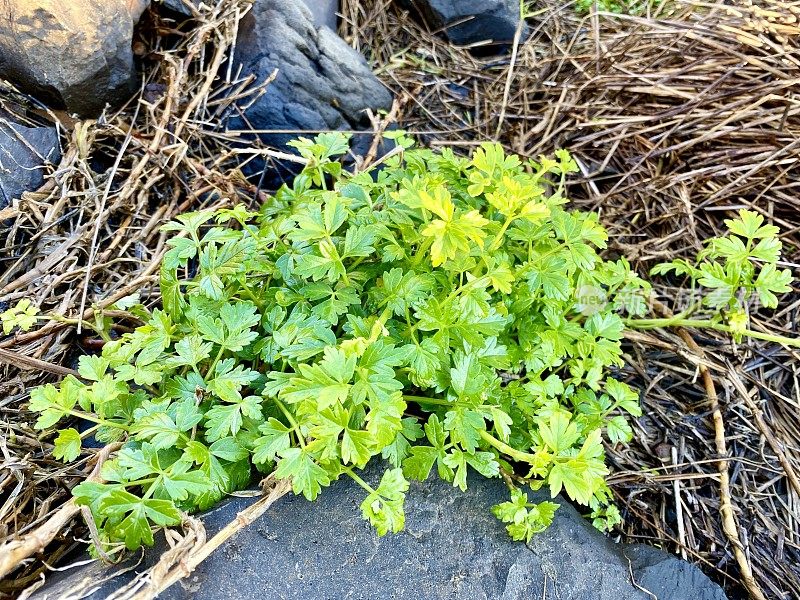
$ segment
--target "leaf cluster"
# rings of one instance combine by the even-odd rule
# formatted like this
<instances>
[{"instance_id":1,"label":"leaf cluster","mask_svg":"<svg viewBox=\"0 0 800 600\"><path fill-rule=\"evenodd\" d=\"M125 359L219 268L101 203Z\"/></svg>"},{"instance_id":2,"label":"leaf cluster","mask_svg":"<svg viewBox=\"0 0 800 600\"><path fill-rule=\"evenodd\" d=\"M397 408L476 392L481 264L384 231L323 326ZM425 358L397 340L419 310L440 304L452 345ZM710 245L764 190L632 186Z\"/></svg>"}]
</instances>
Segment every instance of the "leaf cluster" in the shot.
<instances>
[{"instance_id":1,"label":"leaf cluster","mask_svg":"<svg viewBox=\"0 0 800 600\"><path fill-rule=\"evenodd\" d=\"M702 299L686 311L692 314L701 308L711 311L712 322L725 322L731 327L736 341L740 341L748 326L749 305L756 300L765 308L776 308L778 304L777 294L789 293L793 279L789 268L779 269L782 247L782 243L778 236L779 230L776 226L766 224L763 215L744 209L739 211L738 218L725 220L727 235L708 239L694 262L682 259L660 264L652 269L651 274L662 275L673 273L679 276L687 276L693 284L702 289Z\"/></svg>"},{"instance_id":2,"label":"leaf cluster","mask_svg":"<svg viewBox=\"0 0 800 600\"><path fill-rule=\"evenodd\" d=\"M264 472L291 480L294 492L312 500L342 475L351 477L365 489L361 512L381 534L402 529L408 479L425 480L431 472L465 490L472 472L546 488L589 507L598 526L612 526L620 516L609 504L603 441L624 442L632 437L628 417L641 414L636 392L609 374L622 364L622 314L641 315L648 288L624 260L601 259L607 236L596 215L565 208L564 180L577 166L566 152L534 162L505 154L499 145L483 144L471 158L414 148L400 135L404 152L388 158L380 172L348 174L336 160L348 148L345 135L327 134L294 144L309 166L255 213L239 208L186 214L164 228L173 234L160 273L161 307L151 311L139 304L125 305L146 323L103 346L102 355L81 357L79 375L31 391L31 409L38 412L41 430L78 416L89 429L64 428L55 440L55 456L69 461L80 455L85 437L125 444L103 468L104 483L81 483L74 491L78 503L90 507L104 542L133 548L153 542L153 529L178 523L182 511L204 510ZM551 521L555 504L532 505L521 490L494 510L515 539L528 539ZM377 486L364 481L358 473L378 457L390 465ZM2 320L4 324L29 326L35 316L23 305Z\"/></svg>"},{"instance_id":3,"label":"leaf cluster","mask_svg":"<svg viewBox=\"0 0 800 600\"><path fill-rule=\"evenodd\" d=\"M577 0L575 7L576 12L580 14L586 14L594 12L621 14L625 14L637 16L642 16L654 11L664 12L663 6L665 0Z\"/></svg>"}]
</instances>

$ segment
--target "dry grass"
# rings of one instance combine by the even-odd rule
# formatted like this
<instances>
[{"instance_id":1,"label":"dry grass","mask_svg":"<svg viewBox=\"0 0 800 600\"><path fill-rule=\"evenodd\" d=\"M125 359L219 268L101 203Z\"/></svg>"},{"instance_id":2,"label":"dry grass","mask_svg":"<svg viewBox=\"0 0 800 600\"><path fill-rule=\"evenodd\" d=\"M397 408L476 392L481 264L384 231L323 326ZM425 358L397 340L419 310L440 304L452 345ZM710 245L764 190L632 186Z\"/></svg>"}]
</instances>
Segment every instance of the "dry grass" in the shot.
<instances>
[{"instance_id":1,"label":"dry grass","mask_svg":"<svg viewBox=\"0 0 800 600\"><path fill-rule=\"evenodd\" d=\"M418 26L384 0L344 0L342 32L351 43L371 58L384 82L398 94L398 123L431 146L450 146L464 152L485 139L497 139L511 150L531 157L565 146L579 159L583 173L570 190L579 207L598 211L613 237L611 253L626 254L643 274L657 260L691 254L740 206L760 211L782 227L790 267L800 259L798 192L800 181L800 2L662 4L653 14L639 17L597 14L580 19L571 7L546 1L530 20L530 36L512 52L488 57L449 44ZM28 296L44 309L88 319L121 297L138 290L150 303L165 240L157 227L183 210L264 198L238 171L230 148L237 141L219 125L223 117L255 98L265 82L239 78L222 64L247 0L222 0L191 29L152 16L142 33L145 73L140 101L98 122L76 124L57 114L68 134L62 163L42 190L25 196L0 227L0 303ZM769 598L800 598L800 444L798 362L793 352L757 342L738 346L713 335L693 334L704 358L674 331L630 335L625 376L642 389L646 416L639 421L633 445L609 449L613 488L626 517L619 539L657 544L697 562L735 597L743 594L742 573L721 520L719 458L724 458L738 540L757 587ZM57 378L58 366L70 368L77 354L94 347L96 341L61 323L1 341L0 385L0 544L38 530L66 505L70 488L89 472L96 457L89 452L67 467L49 458L52 435L35 433L25 406L29 386ZM16 595L39 579L56 562L86 534L79 519L70 519L40 556L28 560L0 585L0 594ZM756 327L797 335L798 295L792 294L775 314L755 314ZM711 408L697 370L706 365L716 388L729 457L717 456ZM682 282L674 281L657 289L665 303L674 306ZM6 109L16 96L2 93Z\"/></svg>"},{"instance_id":2,"label":"dry grass","mask_svg":"<svg viewBox=\"0 0 800 600\"><path fill-rule=\"evenodd\" d=\"M150 13L140 39L147 76L136 102L95 122L73 122L65 114L45 114L68 130L62 160L43 188L4 211L1 236L0 301L6 305L28 297L43 310L91 321L118 299L137 292L152 305L166 239L159 226L185 210L255 201L264 196L235 169L228 138L218 131L222 117L260 95L267 82L227 72L222 63L235 37L238 20L250 4L243 0L226 0L205 11L194 27L180 26ZM51 458L53 433L38 434L31 426L36 417L24 409L31 386L63 375L58 366L72 367L78 353L93 350L102 342L66 323L51 322L37 330L0 340L0 545L0 567L6 559L24 553L18 538L47 548L46 563L54 564L87 534L84 527L69 506L70 488L87 475L96 456L92 451L66 466ZM22 568L0 582L0 595L17 595L28 586L37 585L49 567L39 557L25 559ZM15 111L36 110L25 98L6 90L4 106ZM121 332L137 323L121 322L118 326ZM52 528L66 517L63 527Z\"/></svg>"}]
</instances>

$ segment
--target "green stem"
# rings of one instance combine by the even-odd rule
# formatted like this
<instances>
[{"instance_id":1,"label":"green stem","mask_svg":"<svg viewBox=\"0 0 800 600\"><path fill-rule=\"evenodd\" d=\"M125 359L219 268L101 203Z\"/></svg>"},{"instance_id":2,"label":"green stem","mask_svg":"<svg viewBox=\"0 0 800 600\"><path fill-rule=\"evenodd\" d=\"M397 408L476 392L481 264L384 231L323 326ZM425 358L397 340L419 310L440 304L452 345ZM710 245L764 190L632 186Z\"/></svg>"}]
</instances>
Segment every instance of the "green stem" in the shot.
<instances>
[{"instance_id":1,"label":"green stem","mask_svg":"<svg viewBox=\"0 0 800 600\"><path fill-rule=\"evenodd\" d=\"M413 325L411 321L410 309L406 305L405 310L405 315L406 321L412 340L417 347L420 345L416 335L416 332Z\"/></svg>"},{"instance_id":2,"label":"green stem","mask_svg":"<svg viewBox=\"0 0 800 600\"><path fill-rule=\"evenodd\" d=\"M428 257L428 248L432 245L434 238L429 236L419 247L417 250L417 255L412 264L413 268L417 266L424 260Z\"/></svg>"},{"instance_id":3,"label":"green stem","mask_svg":"<svg viewBox=\"0 0 800 600\"><path fill-rule=\"evenodd\" d=\"M316 170L317 170L317 173L320 180L320 186L323 190L327 191L327 184L325 178L325 173L322 167L322 165L319 165Z\"/></svg>"},{"instance_id":4,"label":"green stem","mask_svg":"<svg viewBox=\"0 0 800 600\"><path fill-rule=\"evenodd\" d=\"M354 261L350 267L350 270L353 271L368 257L364 256L358 258Z\"/></svg>"},{"instance_id":5,"label":"green stem","mask_svg":"<svg viewBox=\"0 0 800 600\"><path fill-rule=\"evenodd\" d=\"M95 424L95 425L86 429L79 433L82 440L87 438L94 434L101 426L100 424Z\"/></svg>"},{"instance_id":6,"label":"green stem","mask_svg":"<svg viewBox=\"0 0 800 600\"><path fill-rule=\"evenodd\" d=\"M103 419L82 411L73 410L69 410L65 413L100 425L118 428L127 432L129 431L129 427L124 425Z\"/></svg>"},{"instance_id":7,"label":"green stem","mask_svg":"<svg viewBox=\"0 0 800 600\"><path fill-rule=\"evenodd\" d=\"M510 225L512 221L517 217L513 214L507 217L501 228L490 245L487 251L491 252L497 250L502 242L502 239L506 231Z\"/></svg>"},{"instance_id":8,"label":"green stem","mask_svg":"<svg viewBox=\"0 0 800 600\"><path fill-rule=\"evenodd\" d=\"M688 318L698 307L696 303L686 310L667 318L651 319L624 319L625 324L636 328L645 329L649 328L662 327L678 326L687 321ZM650 322L660 322L661 324L650 327L646 325Z\"/></svg>"},{"instance_id":9,"label":"green stem","mask_svg":"<svg viewBox=\"0 0 800 600\"><path fill-rule=\"evenodd\" d=\"M118 484L125 488L129 487L140 486L152 483L156 481L159 477L152 477L148 478L132 481L124 482Z\"/></svg>"},{"instance_id":10,"label":"green stem","mask_svg":"<svg viewBox=\"0 0 800 600\"><path fill-rule=\"evenodd\" d=\"M373 332L368 340L368 344L374 343L380 336L383 329L385 328L386 324L393 313L393 309L386 307L378 318L378 323L380 323L380 328L374 328Z\"/></svg>"},{"instance_id":11,"label":"green stem","mask_svg":"<svg viewBox=\"0 0 800 600\"><path fill-rule=\"evenodd\" d=\"M349 468L348 468L343 471L354 480L360 486L370 494L370 495L376 493L376 490L373 488L360 477Z\"/></svg>"},{"instance_id":12,"label":"green stem","mask_svg":"<svg viewBox=\"0 0 800 600\"><path fill-rule=\"evenodd\" d=\"M681 315L674 315L676 316L665 318L639 319L625 319L624 322L626 326L636 329L646 330L648 329L663 328L676 326L685 327L710 328L715 329L717 324L710 320L706 320L688 319Z\"/></svg>"},{"instance_id":13,"label":"green stem","mask_svg":"<svg viewBox=\"0 0 800 600\"><path fill-rule=\"evenodd\" d=\"M409 395L403 395L404 399L413 402L420 404L421 403L438 405L447 406L453 406L453 403L448 401L445 399L432 398L428 397Z\"/></svg>"},{"instance_id":14,"label":"green stem","mask_svg":"<svg viewBox=\"0 0 800 600\"><path fill-rule=\"evenodd\" d=\"M104 341L110 341L108 334L96 325L88 321L80 319L72 319L64 317L60 315L45 315L37 317L39 319L62 323L68 325L84 327L93 331L104 339Z\"/></svg>"},{"instance_id":15,"label":"green stem","mask_svg":"<svg viewBox=\"0 0 800 600\"><path fill-rule=\"evenodd\" d=\"M147 489L142 496L142 500L146 500L151 497L155 490L155 486L154 484L159 481L162 477L162 475L160 475L155 478L153 482Z\"/></svg>"},{"instance_id":16,"label":"green stem","mask_svg":"<svg viewBox=\"0 0 800 600\"><path fill-rule=\"evenodd\" d=\"M536 458L534 455L517 450L509 445L496 438L483 429L480 433L482 439L501 452L519 462L524 462L530 464L535 464Z\"/></svg>"},{"instance_id":17,"label":"green stem","mask_svg":"<svg viewBox=\"0 0 800 600\"><path fill-rule=\"evenodd\" d=\"M261 311L262 305L260 299L256 296L253 293L248 287L242 286L241 290Z\"/></svg>"},{"instance_id":18,"label":"green stem","mask_svg":"<svg viewBox=\"0 0 800 600\"><path fill-rule=\"evenodd\" d=\"M274 400L275 403L287 419L292 427L294 431L299 443L301 448L305 448L305 442L302 436L299 425L289 410L285 406L281 401L276 398Z\"/></svg>"},{"instance_id":19,"label":"green stem","mask_svg":"<svg viewBox=\"0 0 800 600\"><path fill-rule=\"evenodd\" d=\"M703 329L709 329L776 343L792 347L800 347L800 339L746 329L733 328L727 325L709 320L685 319L678 316L667 318L641 319L628 319L624 321L625 325L633 329L643 330L670 327L681 327Z\"/></svg>"},{"instance_id":20,"label":"green stem","mask_svg":"<svg viewBox=\"0 0 800 600\"><path fill-rule=\"evenodd\" d=\"M221 359L225 349L225 347L221 345L213 361L207 370L206 374L212 377L217 364Z\"/></svg>"}]
</instances>

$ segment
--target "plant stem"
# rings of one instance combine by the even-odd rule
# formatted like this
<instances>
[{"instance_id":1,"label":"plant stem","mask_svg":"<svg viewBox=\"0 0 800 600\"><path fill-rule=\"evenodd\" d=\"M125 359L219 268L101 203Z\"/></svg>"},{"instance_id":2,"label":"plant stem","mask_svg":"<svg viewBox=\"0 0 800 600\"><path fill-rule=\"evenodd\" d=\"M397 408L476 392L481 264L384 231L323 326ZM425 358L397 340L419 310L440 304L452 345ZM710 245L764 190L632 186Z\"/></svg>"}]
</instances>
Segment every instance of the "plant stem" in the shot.
<instances>
[{"instance_id":1,"label":"plant stem","mask_svg":"<svg viewBox=\"0 0 800 600\"><path fill-rule=\"evenodd\" d=\"M516 215L512 213L512 215L508 216L503 224L501 228L488 248L488 252L492 252L498 249L502 241L505 233L512 222L516 217Z\"/></svg>"},{"instance_id":2,"label":"plant stem","mask_svg":"<svg viewBox=\"0 0 800 600\"><path fill-rule=\"evenodd\" d=\"M405 316L407 325L413 341L418 348L420 345L417 339L416 332L413 325L411 321L410 309L406 305L405 312Z\"/></svg>"},{"instance_id":3,"label":"plant stem","mask_svg":"<svg viewBox=\"0 0 800 600\"><path fill-rule=\"evenodd\" d=\"M305 442L302 436L299 425L291 413L280 400L274 397L274 402L285 416L290 423L295 434L301 447L301 448L305 448Z\"/></svg>"},{"instance_id":4,"label":"plant stem","mask_svg":"<svg viewBox=\"0 0 800 600\"><path fill-rule=\"evenodd\" d=\"M414 402L418 404L422 403L438 405L447 406L453 406L453 403L448 401L445 399L433 398L420 396L408 395L404 395L403 398L409 401Z\"/></svg>"},{"instance_id":5,"label":"plant stem","mask_svg":"<svg viewBox=\"0 0 800 600\"><path fill-rule=\"evenodd\" d=\"M746 329L734 328L724 324L708 320L685 319L678 315L674 317L647 319L628 319L624 321L626 326L635 329L645 330L649 329L671 327L679 327L705 329L709 329L776 343L794 347L800 347L800 339Z\"/></svg>"},{"instance_id":6,"label":"plant stem","mask_svg":"<svg viewBox=\"0 0 800 600\"><path fill-rule=\"evenodd\" d=\"M215 357L207 370L206 375L213 375L215 369L217 364L221 359L225 350L225 346L220 345L219 349Z\"/></svg>"},{"instance_id":7,"label":"plant stem","mask_svg":"<svg viewBox=\"0 0 800 600\"><path fill-rule=\"evenodd\" d=\"M125 488L129 487L140 486L152 483L156 481L159 477L153 477L147 478L131 481L125 482L120 483L120 485Z\"/></svg>"},{"instance_id":8,"label":"plant stem","mask_svg":"<svg viewBox=\"0 0 800 600\"><path fill-rule=\"evenodd\" d=\"M127 432L129 431L129 427L124 425L103 419L82 411L72 410L67 410L67 414L101 425L117 428Z\"/></svg>"},{"instance_id":9,"label":"plant stem","mask_svg":"<svg viewBox=\"0 0 800 600\"><path fill-rule=\"evenodd\" d=\"M496 438L486 431L480 431L481 438L488 443L501 452L519 462L524 462L530 464L535 464L536 458L534 455L517 450L509 445Z\"/></svg>"},{"instance_id":10,"label":"plant stem","mask_svg":"<svg viewBox=\"0 0 800 600\"><path fill-rule=\"evenodd\" d=\"M386 307L378 318L376 324L380 323L380 328L375 328L373 325L373 330L368 341L369 345L373 343L379 338L381 334L385 329L386 324L392 315L393 313L392 308Z\"/></svg>"},{"instance_id":11,"label":"plant stem","mask_svg":"<svg viewBox=\"0 0 800 600\"><path fill-rule=\"evenodd\" d=\"M84 327L93 331L104 339L104 341L110 341L108 334L91 322L80 319L75 319L67 318L56 314L51 315L44 315L37 318L67 325L71 325Z\"/></svg>"},{"instance_id":12,"label":"plant stem","mask_svg":"<svg viewBox=\"0 0 800 600\"><path fill-rule=\"evenodd\" d=\"M94 434L101 426L100 424L95 424L95 425L84 430L80 432L80 436L82 440L87 438Z\"/></svg>"},{"instance_id":13,"label":"plant stem","mask_svg":"<svg viewBox=\"0 0 800 600\"><path fill-rule=\"evenodd\" d=\"M427 237L423 242L418 248L416 252L416 256L412 263L412 266L418 266L422 261L428 257L428 248L432 245L434 237Z\"/></svg>"},{"instance_id":14,"label":"plant stem","mask_svg":"<svg viewBox=\"0 0 800 600\"><path fill-rule=\"evenodd\" d=\"M349 476L365 490L370 494L375 494L375 489L373 488L360 477L349 468L348 468L343 471Z\"/></svg>"}]
</instances>

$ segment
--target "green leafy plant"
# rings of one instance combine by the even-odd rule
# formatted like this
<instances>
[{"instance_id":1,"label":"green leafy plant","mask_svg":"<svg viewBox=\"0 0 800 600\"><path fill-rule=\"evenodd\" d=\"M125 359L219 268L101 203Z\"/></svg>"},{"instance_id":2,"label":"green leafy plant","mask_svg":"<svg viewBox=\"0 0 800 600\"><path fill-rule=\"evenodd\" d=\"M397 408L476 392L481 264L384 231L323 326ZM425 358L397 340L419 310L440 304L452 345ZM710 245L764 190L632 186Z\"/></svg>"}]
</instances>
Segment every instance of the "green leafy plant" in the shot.
<instances>
[{"instance_id":1,"label":"green leafy plant","mask_svg":"<svg viewBox=\"0 0 800 600\"><path fill-rule=\"evenodd\" d=\"M627 325L641 329L671 326L713 329L730 333L737 343L747 337L780 343L789 346L800 346L800 340L766 332L749 330L750 306L757 303L766 308L776 308L778 304L777 294L789 293L793 279L789 268L779 268L782 248L778 227L764 224L764 217L753 211L740 210L738 218L725 220L727 235L709 239L693 263L682 259L656 265L650 274L686 276L691 281L696 298L684 311L674 317L659 319L629 319Z\"/></svg>"},{"instance_id":2,"label":"green leafy plant","mask_svg":"<svg viewBox=\"0 0 800 600\"><path fill-rule=\"evenodd\" d=\"M595 11L608 13L637 15L644 15L652 11L658 10L663 4L663 0L576 0L575 8L578 13L583 14L589 13Z\"/></svg>"},{"instance_id":3,"label":"green leafy plant","mask_svg":"<svg viewBox=\"0 0 800 600\"><path fill-rule=\"evenodd\" d=\"M150 311L133 298L115 308L145 323L115 340L108 334L109 318L87 323L107 339L100 356L81 356L78 376L32 390L30 407L43 430L75 416L90 424L87 430L63 429L55 440L55 456L69 461L80 455L85 437L125 444L102 468L104 483L82 482L73 491L78 503L90 507L104 544L134 548L153 542L153 529L179 523L182 511L204 509L251 482L256 471L291 480L293 491L311 500L342 475L354 479L366 492L360 510L381 534L402 529L408 479L425 480L431 472L465 490L470 469L486 477L505 477L512 499L493 508L514 539L527 539L551 523L557 504L530 502L524 487L546 488L586 506L596 526L609 527L621 519L607 489L603 442L627 442L633 433L627 418L641 414L637 393L610 373L622 364L623 316L632 324L646 312L649 288L624 259L602 260L607 235L595 215L565 209L564 178L577 168L566 151L536 162L505 155L499 145L483 144L471 159L417 148L401 133L392 134L404 151L388 158L378 172L351 174L336 161L348 147L344 135L332 133L294 143L309 166L254 214L243 207L184 215L164 228L173 234L160 272L161 307ZM740 267L774 255L759 241L772 231L748 224L747 260L736 254ZM41 317L24 302L2 315L5 330L28 329ZM378 457L389 465L376 487L363 480L359 472ZM713 241L702 260L734 259L730 245ZM785 275L769 275L752 289L773 293L784 289ZM709 268L676 263L673 267L693 276Z\"/></svg>"}]
</instances>

